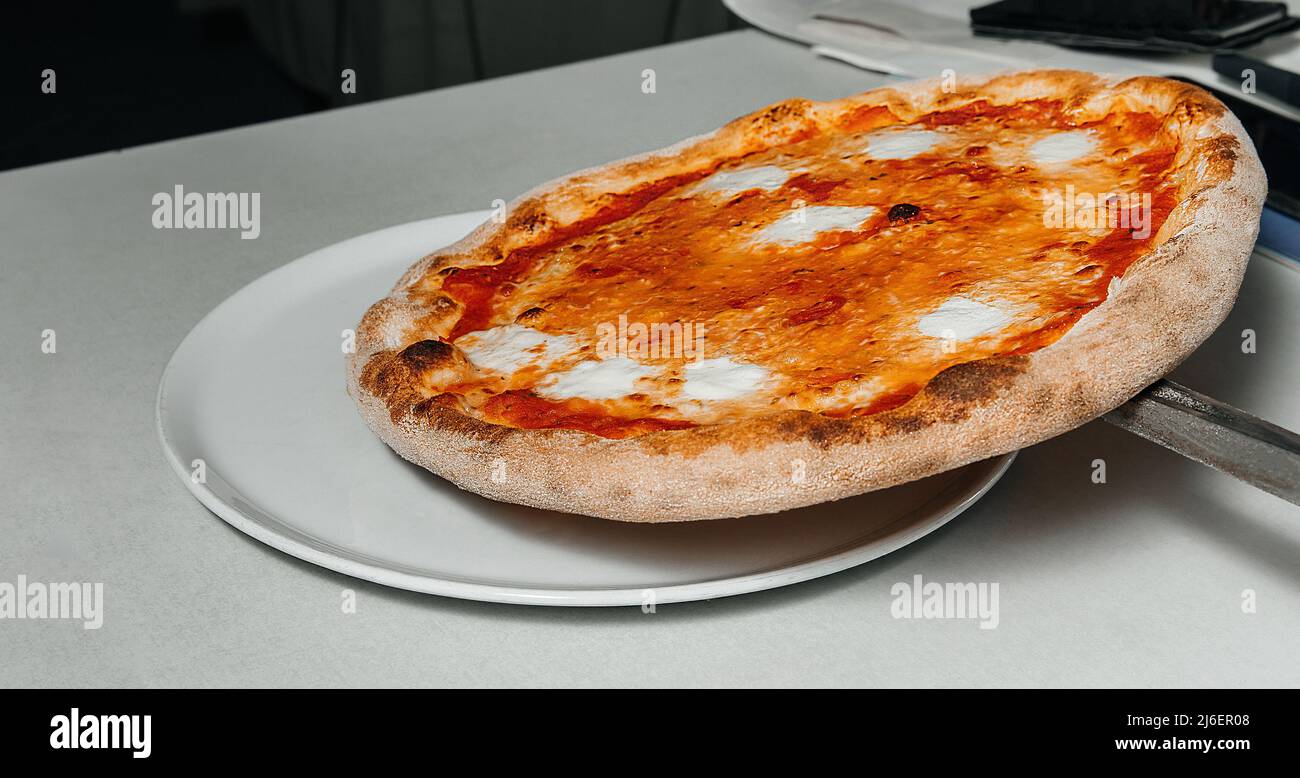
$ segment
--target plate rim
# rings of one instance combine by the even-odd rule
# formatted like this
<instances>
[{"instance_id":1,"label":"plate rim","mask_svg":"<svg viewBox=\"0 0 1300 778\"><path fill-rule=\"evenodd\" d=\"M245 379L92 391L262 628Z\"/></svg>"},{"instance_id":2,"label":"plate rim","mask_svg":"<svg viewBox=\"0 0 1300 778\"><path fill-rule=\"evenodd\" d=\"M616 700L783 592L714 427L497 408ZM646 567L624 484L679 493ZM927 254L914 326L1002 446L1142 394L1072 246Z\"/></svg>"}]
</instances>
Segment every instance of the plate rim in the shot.
<instances>
[{"instance_id":1,"label":"plate rim","mask_svg":"<svg viewBox=\"0 0 1300 778\"><path fill-rule=\"evenodd\" d=\"M233 528L281 552L335 572L395 588L461 599L509 604L584 607L643 606L646 591L653 591L653 604L667 604L746 594L816 579L883 557L941 528L984 496L1004 475L1019 452L1015 451L963 466L986 469L954 494L947 506L927 520L890 535L887 531L917 513L918 507L879 529L886 538L864 546L861 538L844 542L811 559L753 573L657 587L528 587L457 579L401 570L399 564L366 561L362 555L311 536L261 508L255 508L270 520L263 521L230 504L205 483L196 483L168 437L163 419L168 385L179 353L217 314L250 289L326 251L401 229L414 229L423 224L492 213L480 210L429 217L373 230L313 250L250 280L207 312L191 328L172 351L159 379L154 406L154 429L170 468L201 504ZM255 504L231 486L231 492L253 508ZM340 553L330 553L324 546L333 546Z\"/></svg>"}]
</instances>

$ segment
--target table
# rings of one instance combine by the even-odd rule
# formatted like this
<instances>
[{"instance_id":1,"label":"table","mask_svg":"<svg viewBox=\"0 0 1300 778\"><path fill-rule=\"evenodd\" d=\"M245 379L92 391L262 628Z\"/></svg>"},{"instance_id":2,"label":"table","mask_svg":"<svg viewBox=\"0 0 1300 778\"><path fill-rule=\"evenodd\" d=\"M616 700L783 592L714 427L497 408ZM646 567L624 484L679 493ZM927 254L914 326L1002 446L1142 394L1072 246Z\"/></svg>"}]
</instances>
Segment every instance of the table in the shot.
<instances>
[{"instance_id":1,"label":"table","mask_svg":"<svg viewBox=\"0 0 1300 778\"><path fill-rule=\"evenodd\" d=\"M0 686L706 685L1009 686L1300 686L1300 509L1099 422L1024 451L1002 482L972 510L921 542L870 564L814 582L731 599L639 609L550 609L456 601L393 590L325 571L270 549L228 527L196 502L166 466L153 426L154 393L169 353L197 320L240 286L302 254L359 233L436 214L484 208L564 172L673 142L782 97L830 98L876 86L882 78L810 56L804 48L750 30L399 99L0 174L0 340L4 362L0 391L0 580L103 581L106 615L98 631L67 621L0 620ZM1256 256L1233 317L1175 375L1175 379L1283 425L1300 428L1299 272ZM260 191L263 229L255 241L226 230L158 230L151 227L152 195L182 184L189 191ZM999 583L998 628L982 631L974 621L894 619L891 587L920 573L926 581ZM1241 353L1241 331L1255 330L1258 353ZM1107 462L1107 483L1094 485L1092 461ZM45 329L56 331L56 354L41 352ZM645 68L656 70L656 92L641 92ZM1254 591L1255 613L1243 612L1244 591ZM341 608L348 591L355 595L355 614Z\"/></svg>"}]
</instances>

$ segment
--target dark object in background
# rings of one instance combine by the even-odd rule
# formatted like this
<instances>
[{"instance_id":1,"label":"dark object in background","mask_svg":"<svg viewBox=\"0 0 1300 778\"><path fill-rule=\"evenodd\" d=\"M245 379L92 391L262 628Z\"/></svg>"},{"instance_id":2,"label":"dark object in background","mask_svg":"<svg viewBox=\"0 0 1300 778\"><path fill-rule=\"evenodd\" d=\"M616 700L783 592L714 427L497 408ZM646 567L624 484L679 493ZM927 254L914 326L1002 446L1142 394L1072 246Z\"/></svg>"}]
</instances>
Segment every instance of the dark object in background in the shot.
<instances>
[{"instance_id":1,"label":"dark object in background","mask_svg":"<svg viewBox=\"0 0 1300 778\"><path fill-rule=\"evenodd\" d=\"M1296 73L1274 66L1258 58L1230 52L1215 53L1212 59L1212 67L1214 71L1235 81L1242 78L1247 71L1254 71L1256 78L1256 87L1259 92L1269 95L1296 108L1300 108L1300 76Z\"/></svg>"},{"instance_id":2,"label":"dark object in background","mask_svg":"<svg viewBox=\"0 0 1300 778\"><path fill-rule=\"evenodd\" d=\"M1221 101L1237 116L1256 148L1268 179L1267 205L1295 219L1300 219L1300 123L1282 115L1233 95L1180 76L1168 76L1204 88Z\"/></svg>"},{"instance_id":3,"label":"dark object in background","mask_svg":"<svg viewBox=\"0 0 1300 778\"><path fill-rule=\"evenodd\" d=\"M718 0L544 0L267 0L241 0L252 31L262 47L295 81L334 105L352 104L567 63L738 29L743 24ZM357 94L340 92L340 71L345 68L357 71Z\"/></svg>"},{"instance_id":4,"label":"dark object in background","mask_svg":"<svg viewBox=\"0 0 1300 778\"><path fill-rule=\"evenodd\" d=\"M973 30L978 35L1039 40L1068 46L1102 48L1136 49L1161 52L1208 52L1239 47L1300 26L1300 18L1288 16L1285 3L1238 0L1083 0L1079 2L1063 2L1059 0L1001 0L969 11Z\"/></svg>"},{"instance_id":5,"label":"dark object in background","mask_svg":"<svg viewBox=\"0 0 1300 778\"><path fill-rule=\"evenodd\" d=\"M186 11L175 0L137 0L121 3L55 1L7 4L0 32L0 82L5 108L0 113L0 169L20 167L298 115L328 107L325 101L294 83L256 46L240 8L221 4L199 11ZM43 71L54 70L56 92L43 93Z\"/></svg>"},{"instance_id":6,"label":"dark object in background","mask_svg":"<svg viewBox=\"0 0 1300 778\"><path fill-rule=\"evenodd\" d=\"M0 170L52 161L256 123L727 31L744 25L717 0L647 0L635 3L606 0L171 0L135 0L113 3L96 0L23 0L6 4L0 31L0 101ZM342 90L342 69L355 71L355 93ZM55 71L57 91L42 92L43 72Z\"/></svg>"}]
</instances>

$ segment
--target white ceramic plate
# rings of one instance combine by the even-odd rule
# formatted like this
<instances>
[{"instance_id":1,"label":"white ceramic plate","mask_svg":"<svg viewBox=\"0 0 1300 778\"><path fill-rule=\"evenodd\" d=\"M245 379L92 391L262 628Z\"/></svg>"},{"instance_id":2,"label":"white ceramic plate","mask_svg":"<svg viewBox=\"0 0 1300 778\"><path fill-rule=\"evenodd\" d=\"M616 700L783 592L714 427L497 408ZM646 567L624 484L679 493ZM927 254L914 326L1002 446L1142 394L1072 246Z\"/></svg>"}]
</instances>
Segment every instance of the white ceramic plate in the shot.
<instances>
[{"instance_id":1,"label":"white ceramic plate","mask_svg":"<svg viewBox=\"0 0 1300 778\"><path fill-rule=\"evenodd\" d=\"M391 586L442 595L499 602L576 606L631 605L705 599L778 587L833 573L878 557L926 535L966 509L999 479L1015 455L1002 456L906 485L824 505L760 517L657 525L626 524L499 503L463 491L396 456L364 426L345 390L342 331L353 328L368 305L383 296L412 260L462 237L488 215L482 212L441 217L386 229L324 248L274 271L243 288L206 316L181 343L163 374L156 405L159 434L172 467L201 502L234 527L282 551L330 569Z\"/></svg>"}]
</instances>

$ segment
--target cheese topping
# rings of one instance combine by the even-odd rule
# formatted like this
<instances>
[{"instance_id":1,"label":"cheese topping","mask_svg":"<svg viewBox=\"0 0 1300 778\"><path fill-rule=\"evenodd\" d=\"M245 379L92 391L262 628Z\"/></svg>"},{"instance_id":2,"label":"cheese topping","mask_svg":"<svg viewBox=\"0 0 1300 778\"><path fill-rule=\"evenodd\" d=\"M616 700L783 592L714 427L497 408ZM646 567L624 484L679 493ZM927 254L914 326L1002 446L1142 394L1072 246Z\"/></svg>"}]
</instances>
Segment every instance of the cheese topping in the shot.
<instances>
[{"instance_id":1,"label":"cheese topping","mask_svg":"<svg viewBox=\"0 0 1300 778\"><path fill-rule=\"evenodd\" d=\"M914 128L884 130L867 136L865 153L874 159L885 160L908 159L929 151L942 141L940 134L933 131Z\"/></svg>"},{"instance_id":2,"label":"cheese topping","mask_svg":"<svg viewBox=\"0 0 1300 778\"><path fill-rule=\"evenodd\" d=\"M744 397L757 391L761 383L767 378L769 371L760 366L736 362L732 358L724 356L688 363L684 367L685 381L680 394L684 399L700 401L732 400Z\"/></svg>"},{"instance_id":3,"label":"cheese topping","mask_svg":"<svg viewBox=\"0 0 1300 778\"><path fill-rule=\"evenodd\" d=\"M811 241L820 233L832 231L854 231L879 211L873 206L807 206L792 210L761 230L754 239L757 244L766 243L792 245Z\"/></svg>"},{"instance_id":4,"label":"cheese topping","mask_svg":"<svg viewBox=\"0 0 1300 778\"><path fill-rule=\"evenodd\" d=\"M961 340L969 340L1002 328L1012 321L1012 317L1000 308L961 296L954 296L945 301L937 309L920 319L918 326L923 334L937 338Z\"/></svg>"},{"instance_id":5,"label":"cheese topping","mask_svg":"<svg viewBox=\"0 0 1300 778\"><path fill-rule=\"evenodd\" d=\"M780 167L769 165L750 168L743 168L718 172L701 182L698 187L703 190L732 195L755 189L773 191L780 188L791 177L792 173Z\"/></svg>"},{"instance_id":6,"label":"cheese topping","mask_svg":"<svg viewBox=\"0 0 1300 778\"><path fill-rule=\"evenodd\" d=\"M1092 151L1096 145L1094 140L1086 133L1077 131L1052 134L1033 144L1030 149L1030 153L1034 160L1041 164L1053 164L1067 162L1080 158Z\"/></svg>"},{"instance_id":7,"label":"cheese topping","mask_svg":"<svg viewBox=\"0 0 1300 778\"><path fill-rule=\"evenodd\" d=\"M565 372L550 375L539 383L536 388L537 393L543 396L562 399L577 398L592 400L605 400L619 398L636 393L636 382L656 372L651 368L625 357L613 357L605 360L587 360L579 363Z\"/></svg>"},{"instance_id":8,"label":"cheese topping","mask_svg":"<svg viewBox=\"0 0 1300 778\"><path fill-rule=\"evenodd\" d=\"M564 335L550 335L531 328L514 324L510 324L468 334L460 338L456 344L465 354L468 360L477 367L506 375L512 375L528 365L544 366L573 351L577 347L574 338Z\"/></svg>"}]
</instances>

